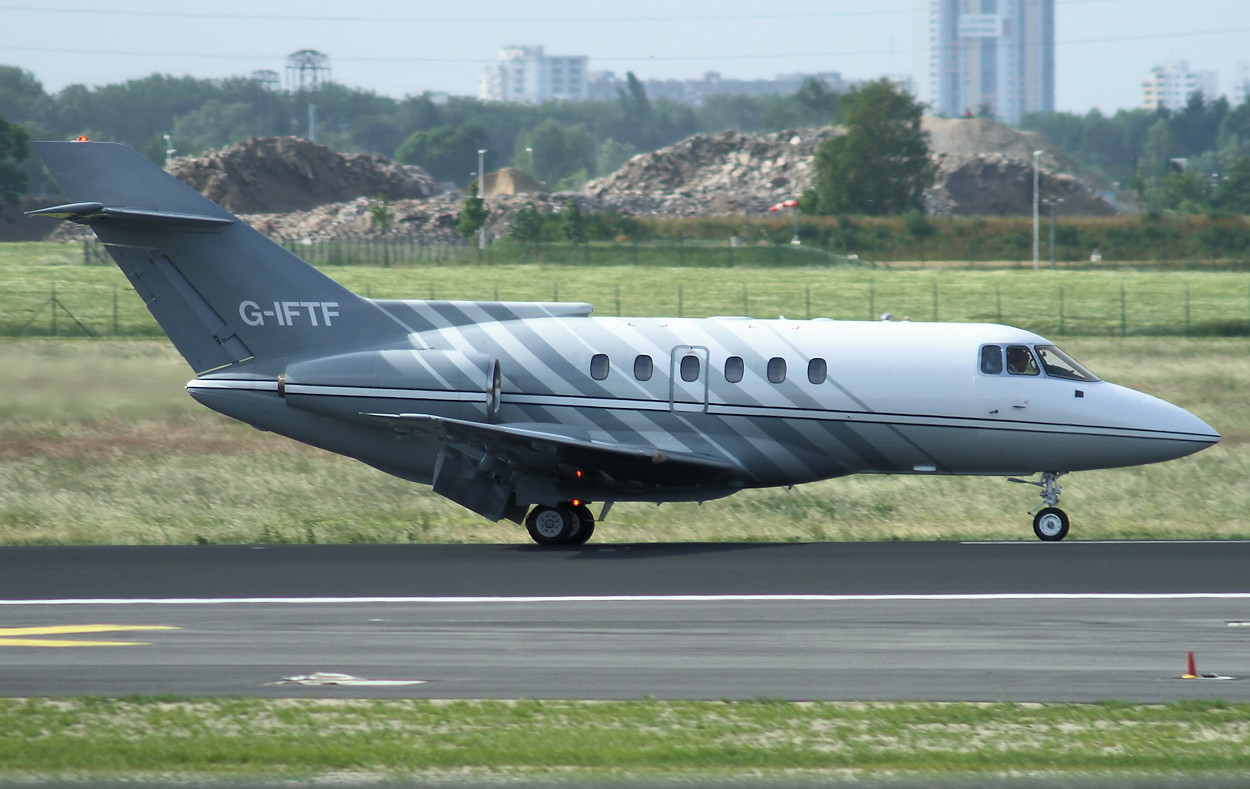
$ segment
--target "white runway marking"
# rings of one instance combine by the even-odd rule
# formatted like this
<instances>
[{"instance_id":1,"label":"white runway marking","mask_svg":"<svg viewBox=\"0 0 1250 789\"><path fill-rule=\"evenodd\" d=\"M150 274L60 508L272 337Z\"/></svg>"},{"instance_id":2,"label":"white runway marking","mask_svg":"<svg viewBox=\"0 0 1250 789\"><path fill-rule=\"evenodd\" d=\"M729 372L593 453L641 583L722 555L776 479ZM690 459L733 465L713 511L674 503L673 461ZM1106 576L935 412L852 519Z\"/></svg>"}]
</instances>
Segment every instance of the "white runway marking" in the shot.
<instances>
[{"instance_id":1,"label":"white runway marking","mask_svg":"<svg viewBox=\"0 0 1250 789\"><path fill-rule=\"evenodd\" d=\"M1097 545L1188 545L1192 544L1217 546L1235 544L1248 544L1250 540L1156 540L1152 539L1134 540L1090 540L1072 539L1066 540L1061 543L1046 543L1041 541L1029 539L1017 539L1015 540L969 540L961 541L960 545L1017 545L1042 547L1059 545L1068 546Z\"/></svg>"},{"instance_id":2,"label":"white runway marking","mask_svg":"<svg viewBox=\"0 0 1250 789\"><path fill-rule=\"evenodd\" d=\"M428 680L364 679L341 673L318 672L310 675L302 675L285 678L280 681L265 683L267 685L335 686L370 687L401 686L413 686L428 683Z\"/></svg>"},{"instance_id":3,"label":"white runway marking","mask_svg":"<svg viewBox=\"0 0 1250 789\"><path fill-rule=\"evenodd\" d=\"M1250 592L1194 592L1190 593L997 593L971 594L776 594L754 595L658 595L516 596L443 596L293 597L207 598L133 598L0 600L0 606L114 606L137 605L180 606L225 605L265 605L416 604L632 603L775 602L951 602L1029 600L1049 601L1114 600L1132 601L1187 600L1205 599L1250 600Z\"/></svg>"}]
</instances>

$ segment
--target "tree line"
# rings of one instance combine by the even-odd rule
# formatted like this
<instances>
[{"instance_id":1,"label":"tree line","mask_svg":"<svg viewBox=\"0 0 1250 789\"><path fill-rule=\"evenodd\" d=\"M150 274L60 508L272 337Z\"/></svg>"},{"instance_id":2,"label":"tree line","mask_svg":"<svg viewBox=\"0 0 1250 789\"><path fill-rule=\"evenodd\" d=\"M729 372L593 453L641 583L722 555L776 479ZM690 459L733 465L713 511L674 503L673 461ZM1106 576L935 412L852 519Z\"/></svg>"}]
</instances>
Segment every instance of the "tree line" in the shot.
<instances>
[{"instance_id":1,"label":"tree line","mask_svg":"<svg viewBox=\"0 0 1250 789\"><path fill-rule=\"evenodd\" d=\"M895 261L919 262L950 261L973 263L987 262L1032 265L1032 223L1030 217L929 217L918 212L890 215L801 216L797 223L791 218L763 217L647 218L577 212L566 205L562 211L544 214L529 206L519 211L509 229L508 240L521 246L521 260L542 260L549 245L572 244L583 255L587 244L604 246L637 244L665 250L672 263L691 256L697 247L754 249L753 260L768 259L757 254L761 247L777 251L779 259L796 234L804 247L855 258L865 265L888 264ZM1250 271L1250 218L1242 216L1167 215L1148 212L1135 216L1061 218L1056 225L1053 256L1058 265L1103 268L1145 265L1147 269L1198 268ZM1053 253L1048 228L1044 225L1039 247L1042 265L1049 266Z\"/></svg>"},{"instance_id":2,"label":"tree line","mask_svg":"<svg viewBox=\"0 0 1250 789\"><path fill-rule=\"evenodd\" d=\"M1250 101L1234 107L1224 98L1209 99L1196 92L1181 110L1120 110L1110 117L1095 109L1084 115L1061 112L1025 115L1021 128L1040 132L1092 174L1136 191L1148 210L1190 213L1250 213Z\"/></svg>"},{"instance_id":3,"label":"tree line","mask_svg":"<svg viewBox=\"0 0 1250 789\"><path fill-rule=\"evenodd\" d=\"M635 153L654 150L696 133L735 128L752 132L832 124L840 114L840 96L821 81L811 79L795 94L768 96L714 96L698 107L661 99L652 101L632 73L613 101L551 102L538 106L483 101L467 97L439 98L428 93L398 99L335 83L327 83L313 94L271 89L249 78L205 79L158 74L106 86L71 85L56 93L48 93L34 74L14 66L0 66L0 117L23 128L32 139L72 139L80 135L125 143L154 161L162 163L170 143L179 155L195 155L254 136L307 135L308 104L316 104L316 140L341 152L373 152L424 168L438 179L464 185L476 174L478 149L486 149L486 167L491 170L510 165L524 169L553 187L578 186L587 179L612 172ZM25 164L31 192L46 187L34 164Z\"/></svg>"},{"instance_id":4,"label":"tree line","mask_svg":"<svg viewBox=\"0 0 1250 789\"><path fill-rule=\"evenodd\" d=\"M793 95L708 97L700 107L650 97L632 73L614 100L526 105L424 94L393 98L331 82L311 94L271 89L250 78L203 79L159 74L103 86L71 85L56 93L47 92L34 74L14 66L0 66L0 199L54 189L33 157L23 157L26 139L71 139L80 135L125 143L160 163L171 145L181 155L194 155L256 135L307 135L308 104L316 104L317 140L341 152L373 152L423 167L437 179L466 185L476 175L478 150L486 149L485 167L518 166L555 188L576 188L590 178L610 174L634 154L653 150L696 133L734 129L765 132L841 123L851 132L830 142L817 154L817 185L802 201L803 211L816 214L903 213L920 209L918 195L933 179L923 160L928 147L917 125L924 106L885 83L869 83L839 95L820 80L810 79ZM1182 110L1034 114L1024 117L1021 128L1041 132L1096 177L1137 191L1147 210L1208 214L1250 214L1250 102L1234 107L1226 100L1194 95Z\"/></svg>"}]
</instances>

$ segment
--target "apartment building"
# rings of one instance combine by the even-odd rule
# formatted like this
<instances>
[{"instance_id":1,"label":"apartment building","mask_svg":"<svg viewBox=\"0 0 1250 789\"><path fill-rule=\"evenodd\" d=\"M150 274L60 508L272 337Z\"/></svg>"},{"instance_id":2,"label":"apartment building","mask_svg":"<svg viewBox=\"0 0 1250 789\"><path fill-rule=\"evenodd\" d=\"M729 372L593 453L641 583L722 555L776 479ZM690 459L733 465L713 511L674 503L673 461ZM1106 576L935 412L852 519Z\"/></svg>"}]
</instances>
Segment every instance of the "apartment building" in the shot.
<instances>
[{"instance_id":1,"label":"apartment building","mask_svg":"<svg viewBox=\"0 0 1250 789\"><path fill-rule=\"evenodd\" d=\"M546 55L542 46L510 46L502 49L497 62L486 67L482 76L479 97L484 100L539 104L552 100L582 101L587 99L587 72L588 56L556 56Z\"/></svg>"}]
</instances>

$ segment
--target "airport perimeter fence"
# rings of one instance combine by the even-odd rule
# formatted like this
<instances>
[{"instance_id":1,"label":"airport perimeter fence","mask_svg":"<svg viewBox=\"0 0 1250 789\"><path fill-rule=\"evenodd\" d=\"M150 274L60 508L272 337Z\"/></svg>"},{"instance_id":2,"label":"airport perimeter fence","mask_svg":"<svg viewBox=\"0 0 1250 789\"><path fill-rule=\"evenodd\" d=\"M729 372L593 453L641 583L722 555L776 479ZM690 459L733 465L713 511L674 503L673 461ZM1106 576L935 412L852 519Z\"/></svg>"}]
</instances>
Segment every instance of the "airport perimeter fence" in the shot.
<instances>
[{"instance_id":1,"label":"airport perimeter fence","mask_svg":"<svg viewBox=\"0 0 1250 789\"><path fill-rule=\"evenodd\" d=\"M360 266L383 267L541 263L551 265L639 265L683 267L841 265L865 265L857 256L846 256L812 246L774 243L749 245L737 241L713 242L685 240L671 241L638 241L573 243L569 242L522 243L510 240L499 240L480 250L468 243L424 242L414 239L366 237L330 239L323 241L280 241L285 248L315 266Z\"/></svg>"},{"instance_id":2,"label":"airport perimeter fence","mask_svg":"<svg viewBox=\"0 0 1250 789\"><path fill-rule=\"evenodd\" d=\"M1030 240L1022 237L1012 244L989 244L970 239L940 245L945 254L934 254L936 246L892 236L856 243L839 238L792 243L790 237L745 241L737 235L720 240L668 239L597 241L575 244L569 241L524 243L507 238L493 240L481 251L467 241L433 242L405 238L373 236L322 240L279 241L286 248L315 266L358 266L381 267L539 263L550 265L622 265L690 268L738 266L760 267L839 266L888 269L933 268L1033 268ZM1151 249L1148 260L1125 259L1115 243L1101 249L1076 244L1060 245L1053 257L1045 240L1041 245L1038 266L1058 269L1125 270L1145 267L1160 270L1210 270L1250 272L1250 247L1207 249L1201 253L1162 243Z\"/></svg>"},{"instance_id":3,"label":"airport perimeter fence","mask_svg":"<svg viewBox=\"0 0 1250 789\"><path fill-rule=\"evenodd\" d=\"M757 318L878 320L887 312L897 320L1001 322L1052 336L1250 336L1250 275L1226 271L1156 271L1130 274L1115 271L943 270L884 270L852 265L826 268L703 270L693 266L688 278L667 268L593 266L534 270L530 267L396 266L341 267L332 274L348 288L369 297L388 298L590 302L596 315L704 317L718 315L745 315ZM161 331L117 268L96 266L71 282L28 279L0 288L0 336L81 336L160 337ZM97 245L84 246L84 260L110 261Z\"/></svg>"},{"instance_id":4,"label":"airport perimeter fence","mask_svg":"<svg viewBox=\"0 0 1250 789\"><path fill-rule=\"evenodd\" d=\"M722 241L666 239L612 241L523 243L512 239L496 239L480 251L466 240L432 241L403 237L365 236L316 240L275 239L284 248L316 267L360 267L485 266L535 263L559 266L647 266L689 268L738 266L763 268L822 267L836 266L852 268L893 270L970 268L975 269L1031 269L1034 265L1027 246L1016 245L1012 255L996 257L988 246L969 241L966 254L956 259L930 259L913 243L885 241L874 247L850 247L836 243L822 246L763 240L750 244L735 236ZM1038 264L1042 269L1119 271L1154 270L1250 272L1250 250L1220 257L1157 254L1151 260L1120 260L1113 249L1076 254L1071 248L1052 261L1044 243ZM111 260L98 240L82 241L83 264L111 264Z\"/></svg>"}]
</instances>

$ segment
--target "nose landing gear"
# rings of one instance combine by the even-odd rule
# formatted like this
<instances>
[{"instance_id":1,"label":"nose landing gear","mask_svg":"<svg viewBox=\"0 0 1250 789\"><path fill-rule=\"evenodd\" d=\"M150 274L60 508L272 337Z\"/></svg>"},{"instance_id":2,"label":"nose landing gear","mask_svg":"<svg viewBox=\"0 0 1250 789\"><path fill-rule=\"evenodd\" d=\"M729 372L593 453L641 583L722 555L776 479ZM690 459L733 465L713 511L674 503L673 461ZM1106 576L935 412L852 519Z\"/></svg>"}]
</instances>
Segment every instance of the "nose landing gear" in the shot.
<instances>
[{"instance_id":1,"label":"nose landing gear","mask_svg":"<svg viewBox=\"0 0 1250 789\"><path fill-rule=\"evenodd\" d=\"M1033 529L1037 537L1044 541L1058 541L1063 539L1069 531L1069 518L1063 510L1053 507L1044 507L1036 513L1033 523Z\"/></svg>"},{"instance_id":2,"label":"nose landing gear","mask_svg":"<svg viewBox=\"0 0 1250 789\"><path fill-rule=\"evenodd\" d=\"M1045 541L1059 541L1065 538L1069 531L1070 522L1066 513L1057 507L1061 490L1057 483L1057 478L1067 472L1042 472L1040 481L1025 480L1010 478L1012 482L1034 485L1043 488L1040 494L1044 505L1034 511L1033 530L1039 539Z\"/></svg>"},{"instance_id":3,"label":"nose landing gear","mask_svg":"<svg viewBox=\"0 0 1250 789\"><path fill-rule=\"evenodd\" d=\"M525 519L525 525L532 539L540 545L581 545L588 541L593 534L595 526L595 519L589 508L583 502L562 502L554 507L543 505L535 506Z\"/></svg>"}]
</instances>

